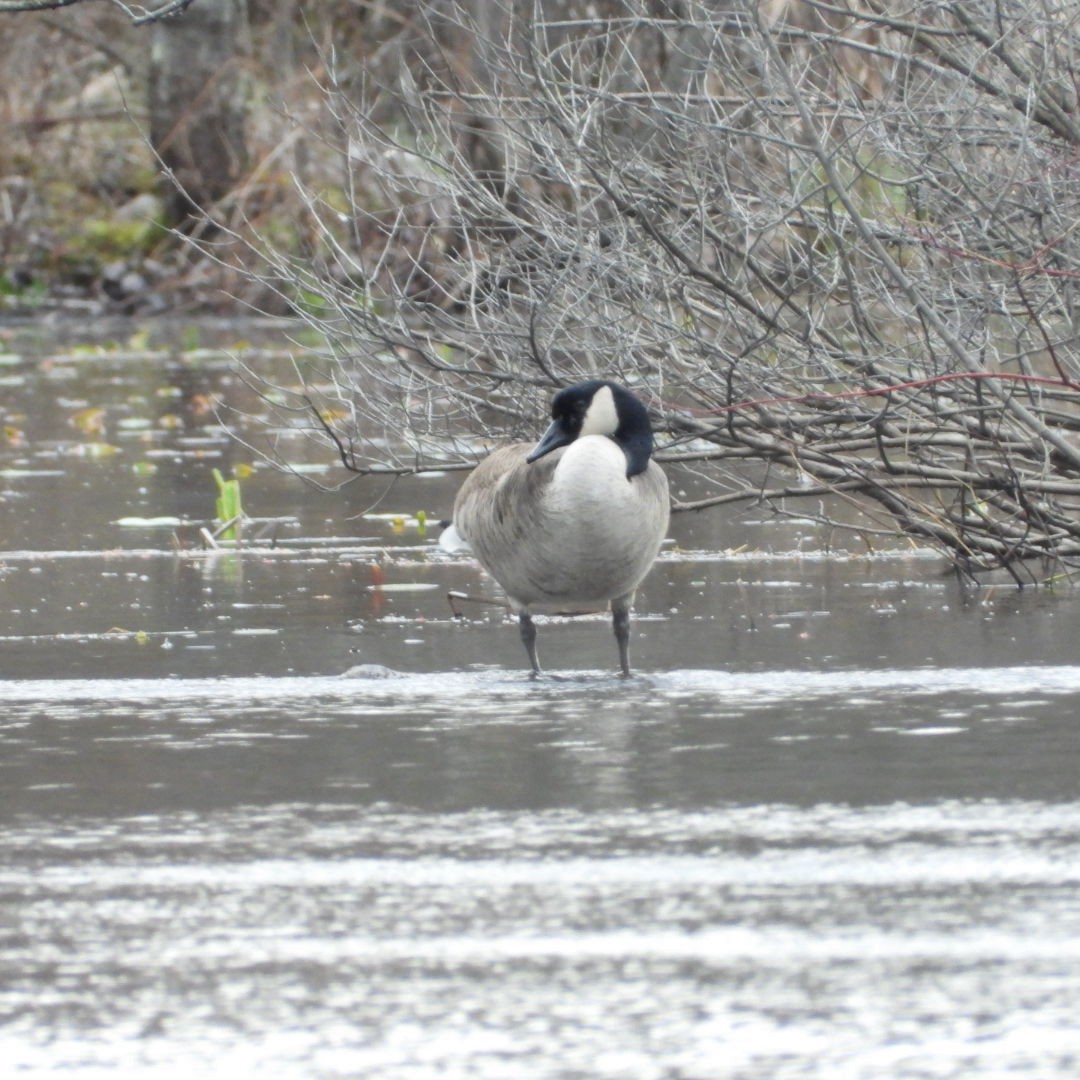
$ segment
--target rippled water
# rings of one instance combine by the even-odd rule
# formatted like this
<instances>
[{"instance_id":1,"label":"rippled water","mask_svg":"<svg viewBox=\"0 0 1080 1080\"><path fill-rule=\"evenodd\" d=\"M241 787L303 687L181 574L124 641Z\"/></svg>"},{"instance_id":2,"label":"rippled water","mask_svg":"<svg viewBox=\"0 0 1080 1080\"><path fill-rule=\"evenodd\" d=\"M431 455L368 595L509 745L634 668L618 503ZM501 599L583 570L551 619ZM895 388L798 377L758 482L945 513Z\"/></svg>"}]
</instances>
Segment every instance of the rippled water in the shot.
<instances>
[{"instance_id":1,"label":"rippled water","mask_svg":"<svg viewBox=\"0 0 1080 1080\"><path fill-rule=\"evenodd\" d=\"M0 582L0 1060L11 1075L206 1076L691 1080L1073 1078L1080 1070L1080 785L1076 782L1080 604L1069 592L962 591L929 553L839 548L812 525L733 516L675 520L672 545L642 591L633 649L640 675L618 681L610 626L600 618L543 621L539 647L552 676L530 683L515 629L493 614L450 619L443 592L488 588L472 564L438 555L405 514L445 512L458 478L430 476L393 491L355 487L332 499L265 469L244 483L249 513L284 519L277 545L214 553L172 550L170 517L205 517L208 469L237 453L208 418L172 425L104 427L116 453L82 455L66 417L102 393L110 423L144 410L157 392L107 360L49 383L68 361L14 364L27 440L0 452L4 508ZM211 362L199 377L212 388L228 370ZM361 516L378 499L388 518Z\"/></svg>"},{"instance_id":2,"label":"rippled water","mask_svg":"<svg viewBox=\"0 0 1080 1080\"><path fill-rule=\"evenodd\" d=\"M1068 1077L1080 1052L1074 1005L1080 981L1080 817L1073 745L1080 667L1017 668L744 675L675 670L622 684L596 674L539 686L503 672L374 680L313 677L3 683L0 892L3 915L0 1055L12 1068L176 1076L226 1069L235 1075L445 1077Z\"/></svg>"},{"instance_id":3,"label":"rippled water","mask_svg":"<svg viewBox=\"0 0 1080 1080\"><path fill-rule=\"evenodd\" d=\"M798 809L770 804L728 809L426 813L401 809L304 805L144 817L109 828L91 824L53 834L32 827L9 836L5 894L20 896L20 926L5 949L9 996L34 998L35 1005L9 1020L0 1047L10 1067L89 1068L183 1075L226 1069L243 1074L349 1076L1069 1076L1080 1048L1075 1022L1077 939L1075 888L1077 809L1016 803L945 803L931 809L902 805Z\"/></svg>"}]
</instances>

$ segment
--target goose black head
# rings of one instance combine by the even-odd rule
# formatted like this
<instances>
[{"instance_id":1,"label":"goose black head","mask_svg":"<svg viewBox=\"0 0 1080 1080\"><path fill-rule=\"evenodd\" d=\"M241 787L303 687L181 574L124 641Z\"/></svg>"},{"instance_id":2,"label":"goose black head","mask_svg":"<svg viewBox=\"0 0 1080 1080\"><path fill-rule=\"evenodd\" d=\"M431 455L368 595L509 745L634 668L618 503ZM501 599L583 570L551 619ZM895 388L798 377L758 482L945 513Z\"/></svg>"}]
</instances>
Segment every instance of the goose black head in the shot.
<instances>
[{"instance_id":1,"label":"goose black head","mask_svg":"<svg viewBox=\"0 0 1080 1080\"><path fill-rule=\"evenodd\" d=\"M612 438L626 454L628 478L640 473L647 468L653 447L652 429L646 408L637 398L622 386L606 380L589 380L565 388L556 393L552 402L552 422L526 460L531 463L558 448L569 444L584 435L603 435Z\"/></svg>"}]
</instances>

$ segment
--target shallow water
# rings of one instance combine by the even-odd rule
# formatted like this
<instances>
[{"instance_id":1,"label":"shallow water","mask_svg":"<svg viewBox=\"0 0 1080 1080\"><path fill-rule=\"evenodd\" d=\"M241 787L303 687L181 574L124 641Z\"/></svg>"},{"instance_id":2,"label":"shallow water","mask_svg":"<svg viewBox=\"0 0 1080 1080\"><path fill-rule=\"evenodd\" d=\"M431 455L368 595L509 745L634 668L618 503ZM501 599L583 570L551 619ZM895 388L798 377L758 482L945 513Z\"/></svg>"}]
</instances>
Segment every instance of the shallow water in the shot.
<instances>
[{"instance_id":1,"label":"shallow water","mask_svg":"<svg viewBox=\"0 0 1080 1080\"><path fill-rule=\"evenodd\" d=\"M514 626L483 610L452 620L444 591L490 588L470 562L439 555L412 515L444 515L459 478L433 475L392 488L356 485L330 497L263 467L242 485L249 514L275 520L275 538L240 551L173 550L174 518L198 522L213 515L209 467L247 460L198 403L206 394L238 393L220 357L150 368L105 356L81 360L48 349L6 364L5 420L25 437L0 452L3 507L0 598L0 1058L15 1075L620 1078L1073 1078L1080 1067L1074 1004L1080 991L1080 800L1075 767L1080 602L1068 592L990 589L964 594L929 552L875 552L802 523L757 520L754 514L675 519L674 540L640 594L633 652L639 675L617 680L611 627L601 618L542 621L539 648L551 676L530 683ZM101 405L102 427L77 416Z\"/></svg>"}]
</instances>

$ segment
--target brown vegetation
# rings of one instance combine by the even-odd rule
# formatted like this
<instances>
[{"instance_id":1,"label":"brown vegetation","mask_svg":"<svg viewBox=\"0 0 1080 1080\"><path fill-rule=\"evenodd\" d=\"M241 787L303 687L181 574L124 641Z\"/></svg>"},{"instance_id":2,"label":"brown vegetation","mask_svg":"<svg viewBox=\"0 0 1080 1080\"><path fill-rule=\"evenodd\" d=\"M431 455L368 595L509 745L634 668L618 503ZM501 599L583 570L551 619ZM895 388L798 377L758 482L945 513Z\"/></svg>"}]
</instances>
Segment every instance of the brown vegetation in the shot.
<instances>
[{"instance_id":1,"label":"brown vegetation","mask_svg":"<svg viewBox=\"0 0 1080 1080\"><path fill-rule=\"evenodd\" d=\"M213 84L202 91L170 81L171 102L162 100L161 80L151 77L150 53L156 26L135 25L119 6L84 3L42 14L3 14L5 41L19 44L0 52L0 296L10 311L55 306L71 310L169 310L231 307L239 301L277 303L264 289L253 290L235 250L219 244L212 262L165 226L185 217L193 165L209 155L218 161L242 145L233 178L208 177L201 203L207 217L249 237L257 232L287 250L302 250L308 237L299 187L320 192L345 206L342 155L331 136L336 124L324 92L324 55L349 58L340 71L349 82L393 74L401 54L388 47L407 29L409 4L372 5L351 0L305 5L296 0L255 0L234 5L248 14L238 53L223 63ZM218 154L219 130L185 130L185 120L223 86L240 97L246 130L229 135ZM200 33L215 36L189 13L167 27L195 26L194 48ZM176 173L181 189L162 182L162 160Z\"/></svg>"}]
</instances>

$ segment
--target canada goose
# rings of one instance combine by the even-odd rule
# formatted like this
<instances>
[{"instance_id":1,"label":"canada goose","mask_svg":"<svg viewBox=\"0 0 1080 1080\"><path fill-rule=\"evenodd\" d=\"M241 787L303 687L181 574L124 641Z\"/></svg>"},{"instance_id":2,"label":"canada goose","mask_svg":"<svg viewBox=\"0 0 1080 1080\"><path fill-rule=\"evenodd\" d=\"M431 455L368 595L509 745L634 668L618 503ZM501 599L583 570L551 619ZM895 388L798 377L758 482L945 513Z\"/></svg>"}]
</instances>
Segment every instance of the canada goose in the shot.
<instances>
[{"instance_id":1,"label":"canada goose","mask_svg":"<svg viewBox=\"0 0 1080 1080\"><path fill-rule=\"evenodd\" d=\"M668 484L663 470L651 459L653 436L647 410L638 399L618 383L592 379L560 390L553 398L550 425L535 447L520 442L497 450L481 462L462 485L454 503L452 524L443 538L448 549L463 541L505 592L517 617L534 678L539 673L532 611L611 609L622 675L628 676L629 611L635 591L653 564L667 529L669 517Z\"/></svg>"}]
</instances>

